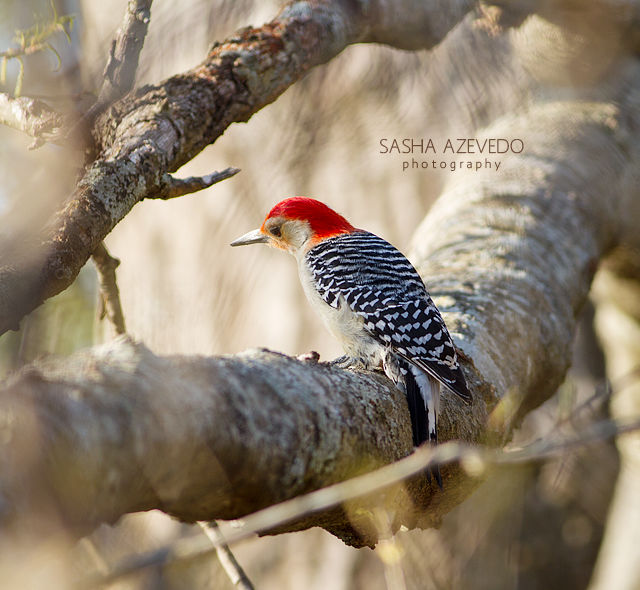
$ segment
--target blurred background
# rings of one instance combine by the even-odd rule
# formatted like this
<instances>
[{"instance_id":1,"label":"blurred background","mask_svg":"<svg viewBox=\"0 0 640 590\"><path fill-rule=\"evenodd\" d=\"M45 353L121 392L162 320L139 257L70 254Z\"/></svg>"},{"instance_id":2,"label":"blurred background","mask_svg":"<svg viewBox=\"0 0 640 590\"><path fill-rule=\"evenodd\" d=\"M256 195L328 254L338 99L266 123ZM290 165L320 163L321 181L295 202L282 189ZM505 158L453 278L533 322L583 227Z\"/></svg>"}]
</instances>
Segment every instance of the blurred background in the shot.
<instances>
[{"instance_id":1,"label":"blurred background","mask_svg":"<svg viewBox=\"0 0 640 590\"><path fill-rule=\"evenodd\" d=\"M235 124L216 142L178 172L177 176L200 175L231 166L242 168L240 175L204 191L174 200L140 202L107 239L107 247L121 262L117 276L128 332L159 354L230 354L259 345L294 355L316 349L325 361L342 353L306 304L293 259L266 248L231 249L228 242L259 225L272 205L290 195L317 197L346 216L353 224L382 235L404 252L411 253L411 236L453 170L401 169L406 156L381 153L380 139L470 137L497 113L527 108L533 91L525 84L512 84L526 69L507 49L517 32L486 42L486 31L467 27L453 32L435 52L406 52L373 45L352 46L324 67L320 66L245 124ZM401 532L374 550L352 549L322 530L255 539L233 548L257 589L485 589L586 588L596 559L617 474L616 446L606 443L542 464L496 470L470 499L449 514L438 530ZM75 15L70 43L61 33L50 39L61 60L49 51L25 58L22 92L67 110L86 108L100 86L109 46L125 12L126 0L55 0L58 15ZM156 0L138 74L138 85L156 82L198 64L212 45L245 25L259 25L274 17L281 3L273 0L188 0L178 3ZM33 226L70 193L82 163L81 155L48 145L30 152L31 139L0 125L0 234L18 239L23 228ZM111 330L96 318L97 277L90 262L72 287L24 319L21 330L0 337L0 378L43 355L64 354L112 338ZM102 526L73 549L75 567L61 572L54 556L28 574L35 587L65 587L72 575L108 568L126 557L170 543L181 536L201 534L198 528L185 526L158 512L128 516L112 527ZM512 444L523 444L547 435L560 424L576 430L605 414L608 391L601 354L592 333L590 307L581 323L572 371L556 395L526 419ZM116 588L233 588L215 559L207 558L142 572L112 585ZM0 0L0 50L11 47L15 33L51 16L50 0ZM13 92L20 66L12 59L1 91ZM542 56L542 66L553 74L554 62Z\"/></svg>"}]
</instances>

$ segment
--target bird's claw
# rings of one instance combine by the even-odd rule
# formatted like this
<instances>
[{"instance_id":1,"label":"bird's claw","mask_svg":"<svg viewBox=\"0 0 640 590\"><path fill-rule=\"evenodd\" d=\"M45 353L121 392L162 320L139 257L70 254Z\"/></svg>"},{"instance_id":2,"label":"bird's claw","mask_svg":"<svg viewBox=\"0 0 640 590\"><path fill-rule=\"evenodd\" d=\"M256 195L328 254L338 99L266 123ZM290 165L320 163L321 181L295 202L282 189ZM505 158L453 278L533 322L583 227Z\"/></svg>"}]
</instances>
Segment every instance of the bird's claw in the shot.
<instances>
[{"instance_id":1,"label":"bird's claw","mask_svg":"<svg viewBox=\"0 0 640 590\"><path fill-rule=\"evenodd\" d=\"M362 362L354 358L347 355L343 355L326 363L330 366L345 369L361 368L363 366Z\"/></svg>"}]
</instances>

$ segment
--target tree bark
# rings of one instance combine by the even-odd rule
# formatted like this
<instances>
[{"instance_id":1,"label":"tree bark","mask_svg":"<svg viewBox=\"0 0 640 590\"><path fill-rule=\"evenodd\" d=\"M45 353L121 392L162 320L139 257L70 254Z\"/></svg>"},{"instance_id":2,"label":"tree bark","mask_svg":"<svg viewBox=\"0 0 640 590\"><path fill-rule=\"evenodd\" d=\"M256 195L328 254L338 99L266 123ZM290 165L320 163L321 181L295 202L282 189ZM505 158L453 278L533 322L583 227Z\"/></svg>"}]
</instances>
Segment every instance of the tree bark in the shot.
<instances>
[{"instance_id":1,"label":"tree bark","mask_svg":"<svg viewBox=\"0 0 640 590\"><path fill-rule=\"evenodd\" d=\"M352 374L263 352L217 359L154 356L141 346L122 342L24 372L1 392L9 435L4 438L0 482L6 514L18 517L29 508L46 507L83 531L130 511L159 508L187 521L233 518L405 456L412 450L405 400L382 376ZM480 137L518 138L526 149L504 156L501 176L462 170L451 182L416 234L414 260L451 327L475 401L467 410L444 393L441 437L494 444L506 439L521 416L554 393L568 365L575 322L599 262L617 246L635 244L640 203L635 182L638 163L638 64L616 45L598 72L599 80L582 81L585 98L558 92L516 114L499 117ZM99 154L46 234L34 266L0 266L0 332L17 325L23 314L68 285L100 241L140 199L155 196L166 172L173 171L221 135L231 122L246 120L311 68L332 58L351 42L382 41L406 47L431 47L445 36L472 6L469 2L409 3L413 10L392 10L392 4L380 1L365 9L358 3L301 2L290 5L271 23L214 46L204 63L184 74L126 96L101 116L94 131ZM420 478L390 490L385 497L305 519L286 530L320 525L356 546L374 544L379 534L369 514L375 501L393 508L394 526L430 526L467 495L475 483L454 466L444 470L445 492L434 491ZM538 56L541 29L558 26L532 16L513 41L516 54ZM533 59L527 74L542 86L548 82ZM561 64L569 72L573 61Z\"/></svg>"},{"instance_id":2,"label":"tree bark","mask_svg":"<svg viewBox=\"0 0 640 590\"><path fill-rule=\"evenodd\" d=\"M157 357L143 346L121 337L113 343L68 357L32 366L9 381L0 393L0 410L5 426L2 442L0 486L6 521L51 510L78 534L85 534L101 522L114 522L125 513L157 508L185 521L234 519L292 497L343 480L408 455L413 447L408 409L401 392L381 374L355 374L313 362L303 362L264 350L251 351L230 358ZM397 516L393 525L430 526L465 495L465 486L452 485L457 469L442 469L448 493L431 495L425 478L417 478L406 487L396 485L374 503L387 505ZM321 525L354 546L374 545L377 537L371 510L357 510L369 506L370 500L284 526L279 532ZM483 434L484 404L478 403L468 412L463 433L451 421L453 401L445 397L442 429L443 439L455 435L474 441Z\"/></svg>"},{"instance_id":3,"label":"tree bark","mask_svg":"<svg viewBox=\"0 0 640 590\"><path fill-rule=\"evenodd\" d=\"M18 328L20 320L44 301L68 287L101 241L126 215L136 203L159 192L165 174L176 170L217 139L231 123L247 121L253 114L274 100L310 69L331 59L350 44L361 42L386 42L414 48L435 46L475 4L469 0L443 1L429 3L411 2L406 10L394 10L392 1L365 2L325 1L295 2L284 8L275 20L259 28L248 27L223 43L216 43L203 63L191 70L158 84L138 89L114 104L99 117L93 129L96 157L86 170L72 195L37 239L30 237L31 249L19 265L14 259L0 259L0 334Z\"/></svg>"}]
</instances>

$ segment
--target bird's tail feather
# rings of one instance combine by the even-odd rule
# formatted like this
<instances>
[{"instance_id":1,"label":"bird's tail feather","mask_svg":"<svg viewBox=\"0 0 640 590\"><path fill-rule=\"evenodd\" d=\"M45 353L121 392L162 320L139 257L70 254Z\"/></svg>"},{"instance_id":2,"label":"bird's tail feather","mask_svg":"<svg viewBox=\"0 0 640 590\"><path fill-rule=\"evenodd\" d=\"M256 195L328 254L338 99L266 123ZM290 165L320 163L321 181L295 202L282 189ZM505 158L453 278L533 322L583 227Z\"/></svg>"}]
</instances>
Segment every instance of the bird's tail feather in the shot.
<instances>
[{"instance_id":1,"label":"bird's tail feather","mask_svg":"<svg viewBox=\"0 0 640 590\"><path fill-rule=\"evenodd\" d=\"M405 376L405 390L412 424L413 442L414 446L419 446L430 439L428 428L428 410L425 403L418 383L409 366L406 366L407 372Z\"/></svg>"},{"instance_id":2,"label":"bird's tail feather","mask_svg":"<svg viewBox=\"0 0 640 590\"><path fill-rule=\"evenodd\" d=\"M439 383L421 370L407 362L404 368L406 372L404 378L406 395L412 422L413 442L416 447L428 442L434 445L437 444L437 415L440 387ZM442 490L442 479L438 465L432 465L427 473L430 482L432 475Z\"/></svg>"}]
</instances>

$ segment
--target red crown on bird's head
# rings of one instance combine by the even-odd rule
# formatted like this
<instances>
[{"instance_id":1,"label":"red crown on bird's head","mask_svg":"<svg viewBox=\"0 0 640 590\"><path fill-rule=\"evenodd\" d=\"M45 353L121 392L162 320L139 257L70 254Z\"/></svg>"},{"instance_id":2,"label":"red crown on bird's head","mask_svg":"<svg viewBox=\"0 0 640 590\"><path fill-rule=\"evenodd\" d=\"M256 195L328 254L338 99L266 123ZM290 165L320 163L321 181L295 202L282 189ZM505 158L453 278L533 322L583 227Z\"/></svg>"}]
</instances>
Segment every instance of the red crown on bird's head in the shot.
<instances>
[{"instance_id":1,"label":"red crown on bird's head","mask_svg":"<svg viewBox=\"0 0 640 590\"><path fill-rule=\"evenodd\" d=\"M354 227L342 216L323 203L314 199L301 196L296 196L285 199L274 206L265 218L265 222L269 219L276 217L282 217L288 219L306 220L314 233L314 237L319 239L330 237L334 235L356 231Z\"/></svg>"}]
</instances>

